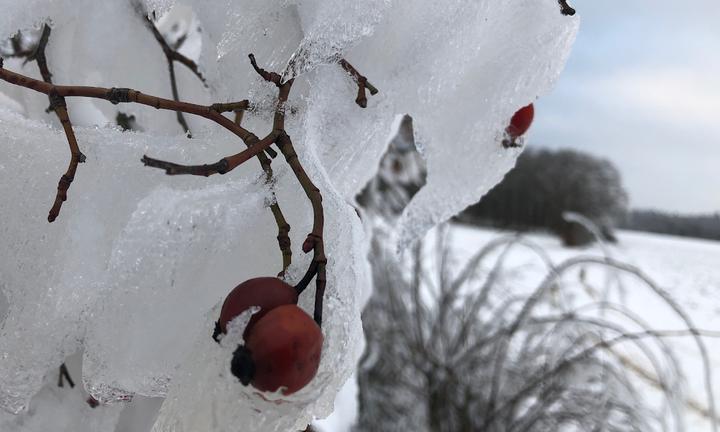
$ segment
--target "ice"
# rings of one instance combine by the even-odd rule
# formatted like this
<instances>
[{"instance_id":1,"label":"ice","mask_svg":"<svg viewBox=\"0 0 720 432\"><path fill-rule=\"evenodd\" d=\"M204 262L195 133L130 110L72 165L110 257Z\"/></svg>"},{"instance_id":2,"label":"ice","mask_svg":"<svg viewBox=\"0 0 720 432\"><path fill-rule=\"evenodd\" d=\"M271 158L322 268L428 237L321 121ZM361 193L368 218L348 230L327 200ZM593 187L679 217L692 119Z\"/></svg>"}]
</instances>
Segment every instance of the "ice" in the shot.
<instances>
[{"instance_id":1,"label":"ice","mask_svg":"<svg viewBox=\"0 0 720 432\"><path fill-rule=\"evenodd\" d=\"M328 256L328 278L323 321L324 347L318 374L307 387L289 397L271 396L265 393L262 398L250 389L242 386L229 372L230 360L236 345L218 346L210 337L214 322L219 315L217 308L206 317L204 325L198 327L190 354L178 371L153 431L192 431L197 430L234 431L240 423L246 431L282 431L303 429L314 417L324 417L330 414L335 394L351 374L361 350L360 306L359 300L369 285L363 230L353 208L347 205L328 183L313 155L297 149L309 174L323 192L326 222L325 238ZM291 183L283 187L288 177L282 176L278 185L278 201L284 205L299 193L296 186ZM314 290L302 295L300 305L311 315ZM305 233L308 227L293 225L293 231ZM275 403L280 398L283 403Z\"/></svg>"},{"instance_id":2,"label":"ice","mask_svg":"<svg viewBox=\"0 0 720 432\"><path fill-rule=\"evenodd\" d=\"M385 11L391 4L391 0L368 0L361 2L350 0L317 0L309 1L297 0L293 2L296 6L303 32L303 37L297 50L293 53L283 74L283 79L290 79L312 70L320 64L334 63L338 57L358 43L364 38L372 34L376 26L385 15Z\"/></svg>"},{"instance_id":3,"label":"ice","mask_svg":"<svg viewBox=\"0 0 720 432\"><path fill-rule=\"evenodd\" d=\"M44 377L43 386L38 393L33 396L28 410L20 415L14 415L0 410L0 429L4 432L34 432L61 431L84 432L113 431L123 409L123 405L90 407L87 402L87 394L75 381L75 386L71 387L68 381L64 381L63 387L58 387L58 368L52 368ZM81 364L79 354L75 354L64 361L72 379L80 376Z\"/></svg>"},{"instance_id":4,"label":"ice","mask_svg":"<svg viewBox=\"0 0 720 432\"><path fill-rule=\"evenodd\" d=\"M315 417L328 416L336 393L353 371L361 347L360 309L370 289L365 231L353 207L355 196L376 172L399 115L412 115L416 142L428 163L427 185L416 195L400 221L400 246L407 245L432 226L480 198L513 164L519 150L503 150L498 141L511 113L550 89L564 63L577 28L577 19L560 16L555 0L419 2L399 1L223 1L212 7L199 0L176 3L172 0L147 0L148 10L167 15L160 26L175 19L201 31L184 51L198 60L209 84L208 89L181 65L176 65L181 99L201 103L250 99L258 109L246 115L243 124L261 136L268 132L276 89L258 78L246 56L254 52L261 67L281 73L290 62L289 76L298 73L288 105L288 131L306 170L324 196L328 274L323 330L325 341L319 373L309 386L281 404L269 403L240 385L228 373L229 351L211 341L213 309L236 284L255 276L275 275L281 270L276 227L267 207L273 199L255 160L225 176L206 178L171 178L138 162L142 154L183 163L210 163L244 148L237 138L202 119L187 116L194 139L185 139L173 113L132 105L115 106L101 100L68 99L68 107L87 163L80 166L59 219L50 225L44 220L68 158L67 143L44 95L0 82L3 104L17 113L0 108L0 244L0 285L9 307L0 317L0 406L12 412L24 411L44 388L43 376L75 351L84 350L83 384L102 402L117 402L130 396L167 397L154 430L231 430L240 422L252 431L301 429ZM157 42L129 2L34 0L23 2L1 0L0 36L5 37L51 18L52 33L47 50L49 67L56 83L136 88L143 92L170 98L167 63ZM280 157L272 164L277 176L272 187L292 229L293 265L286 276L291 283L299 280L310 260L299 248L311 228L311 206L289 169ZM358 85L335 61L343 55L380 90L363 110L354 103ZM119 110L134 115L143 133L123 133L111 127ZM7 60L6 67L38 78L37 65ZM312 314L313 288L301 297L301 307Z\"/></svg>"},{"instance_id":5,"label":"ice","mask_svg":"<svg viewBox=\"0 0 720 432\"><path fill-rule=\"evenodd\" d=\"M113 431L122 406L101 406L94 409L89 407L79 390L57 387L53 376L46 384L34 397L27 412L20 415L13 415L0 411L0 429L4 432L45 432L53 430L58 431L88 432L107 431Z\"/></svg>"},{"instance_id":6,"label":"ice","mask_svg":"<svg viewBox=\"0 0 720 432\"><path fill-rule=\"evenodd\" d=\"M140 201L154 190L156 197L163 183L176 188L222 183L221 179L171 179L160 172L143 167L139 160L142 154L151 151L158 155L184 160L195 157L199 161L217 152L208 148L209 141L222 152L223 139L233 138L226 133L221 136L208 136L206 141L197 138L189 148L184 138L164 137L162 150L148 135L121 132L111 129L77 129L78 140L89 161L80 166L59 219L51 225L46 220L59 176L66 166L67 144L61 132L5 111L0 111L0 134L5 158L0 165L0 194L4 203L0 212L3 222L0 228L3 246L0 250L0 279L10 307L0 329L0 405L14 412L23 409L32 395L42 386L42 377L46 370L58 366L64 357L76 351L81 346L87 324L91 329L101 324L92 320L103 317L104 297L113 279L108 279L111 259L119 254L114 242L134 227L130 223Z\"/></svg>"},{"instance_id":7,"label":"ice","mask_svg":"<svg viewBox=\"0 0 720 432\"><path fill-rule=\"evenodd\" d=\"M503 2L474 0L453 2L394 2L372 34L345 55L381 92L376 96L370 96L367 110L342 123L343 128L335 128L337 117L334 113L345 108L342 102L336 102L333 110L321 109L333 100L351 99L356 91L349 78L344 89L337 81L345 74L336 66L318 73L309 101L314 141L336 182L368 180L373 174L360 170L382 154L383 138L390 132L390 121L397 113L412 115L417 142L427 160L428 172L427 184L413 199L400 222L400 246L406 246L435 224L445 220L477 200L501 179L512 166L519 151L503 149L498 140L514 111L549 91L563 67L577 30L579 20L559 15L556 1L547 0L531 2L516 0ZM329 73L339 75L336 79L328 78Z\"/></svg>"},{"instance_id":8,"label":"ice","mask_svg":"<svg viewBox=\"0 0 720 432\"><path fill-rule=\"evenodd\" d=\"M264 220L268 213L264 204L270 198L265 187L244 181L230 182L202 189L186 191L159 187L138 203L126 226L115 241L101 289L100 299L91 314L93 324L88 330L85 342L86 350L84 378L97 400L123 399L123 394L137 393L147 396L165 396L172 374L182 358L188 352L203 315L238 281L250 274L261 275L255 254L274 256L274 242L261 242L265 238L272 238L271 230L247 230L248 221ZM249 248L254 243L259 247Z\"/></svg>"}]
</instances>

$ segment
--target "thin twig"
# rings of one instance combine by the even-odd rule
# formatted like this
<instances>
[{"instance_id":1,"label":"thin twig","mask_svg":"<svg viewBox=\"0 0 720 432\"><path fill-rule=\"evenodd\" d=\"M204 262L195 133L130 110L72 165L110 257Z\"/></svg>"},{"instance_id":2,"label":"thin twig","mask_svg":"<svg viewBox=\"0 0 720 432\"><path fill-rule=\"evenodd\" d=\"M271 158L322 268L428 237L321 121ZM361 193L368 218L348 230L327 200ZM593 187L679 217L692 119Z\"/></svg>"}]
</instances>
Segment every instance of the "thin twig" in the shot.
<instances>
[{"instance_id":1,"label":"thin twig","mask_svg":"<svg viewBox=\"0 0 720 432\"><path fill-rule=\"evenodd\" d=\"M324 227L324 212L322 204L322 196L319 190L308 176L299 160L291 139L285 130L285 107L294 79L282 83L280 75L274 72L269 72L259 67L253 54L249 54L249 58L254 69L263 79L276 85L279 89L276 109L273 121L273 131L278 134L275 142L301 185L312 206L313 214L313 225L312 230L301 247L305 253L314 252L313 260L305 277L311 274L311 269L315 267L316 292L315 296L314 319L320 326L322 322L323 303L326 281L326 266L327 260L324 249L323 231Z\"/></svg>"},{"instance_id":2,"label":"thin twig","mask_svg":"<svg viewBox=\"0 0 720 432\"><path fill-rule=\"evenodd\" d=\"M59 369L58 382L58 387L64 387L64 380L68 380L67 381L71 388L74 388L75 384L70 375L65 363L62 363Z\"/></svg>"},{"instance_id":3,"label":"thin twig","mask_svg":"<svg viewBox=\"0 0 720 432\"><path fill-rule=\"evenodd\" d=\"M65 99L56 93L50 92L48 96L50 104L48 110L54 111L60 122L66 135L70 150L71 157L67 170L61 177L58 183L56 197L48 215L48 222L53 222L59 215L63 202L67 200L67 195L69 188L73 181L76 173L78 164L85 162L85 157L79 149L78 143L74 133L67 109ZM49 70L45 53L46 46L52 29L45 23L41 35L35 50L27 57L36 61L42 77L45 83L52 84L52 75Z\"/></svg>"},{"instance_id":4,"label":"thin twig","mask_svg":"<svg viewBox=\"0 0 720 432\"><path fill-rule=\"evenodd\" d=\"M277 144L286 160L291 167L312 205L313 213L313 228L303 245L303 251L307 253L312 249L314 252L313 261L317 267L316 278L316 288L314 318L319 326L322 322L322 315L323 303L326 280L326 266L327 260L324 250L323 230L324 224L324 216L322 204L322 196L319 190L310 179L304 170L295 151L290 137L283 131L277 140ZM287 82L292 83L292 80Z\"/></svg>"},{"instance_id":5,"label":"thin twig","mask_svg":"<svg viewBox=\"0 0 720 432\"><path fill-rule=\"evenodd\" d=\"M205 87L208 87L206 80L200 71L198 65L192 60L181 54L177 49L181 44L175 47L171 47L167 42L143 6L138 0L134 2L137 13L142 16L147 27L160 45L167 60L172 94L175 101L179 101L179 95L176 78L174 64L176 61L184 65L202 82ZM186 134L191 138L191 133L188 124L181 111L176 111L178 123L182 126Z\"/></svg>"},{"instance_id":6,"label":"thin twig","mask_svg":"<svg viewBox=\"0 0 720 432\"><path fill-rule=\"evenodd\" d=\"M576 12L576 10L570 6L567 2L567 0L558 0L559 6L560 4L561 12L562 14L568 16L573 16Z\"/></svg>"},{"instance_id":7,"label":"thin twig","mask_svg":"<svg viewBox=\"0 0 720 432\"><path fill-rule=\"evenodd\" d=\"M361 74L348 62L344 58L340 58L339 63L344 70L350 74L358 86L358 94L355 102L362 108L367 108L367 97L364 89L368 89L371 95L375 95L378 93L378 89L369 82L366 77Z\"/></svg>"},{"instance_id":8,"label":"thin twig","mask_svg":"<svg viewBox=\"0 0 720 432\"><path fill-rule=\"evenodd\" d=\"M248 143L254 135L213 109L212 105L208 106L176 101L145 94L131 88L112 88L77 86L65 86L46 83L5 69L0 66L0 79L12 84L31 89L48 95L54 93L61 97L86 97L106 100L114 104L123 103L136 103L153 107L159 109L174 111L180 111L206 118L218 124L237 136L250 147L239 153L223 158L214 164L209 165L187 166L166 162L146 157L142 160L149 166L165 169L170 174L189 174L206 176L216 174L223 174L230 171L263 151L273 143L278 134L274 132L253 145Z\"/></svg>"},{"instance_id":9,"label":"thin twig","mask_svg":"<svg viewBox=\"0 0 720 432\"><path fill-rule=\"evenodd\" d=\"M302 294L302 293L307 287L317 273L318 263L313 260L307 270L303 277L294 287L298 295Z\"/></svg>"},{"instance_id":10,"label":"thin twig","mask_svg":"<svg viewBox=\"0 0 720 432\"><path fill-rule=\"evenodd\" d=\"M282 270L277 277L283 277L292 261L291 241L289 237L290 226L285 218L277 200L276 194L272 191L273 204L270 207L278 229L278 233L277 238L282 257ZM266 176L266 182L271 185L273 181L273 172L270 160L265 153L260 152L257 157ZM236 110L235 123L240 126L243 115L243 110L247 108L247 101L243 101L246 102L244 108L231 108ZM230 104L215 104L220 106L216 108L217 111L226 110L231 110L226 106L221 105L232 105Z\"/></svg>"},{"instance_id":11,"label":"thin twig","mask_svg":"<svg viewBox=\"0 0 720 432\"><path fill-rule=\"evenodd\" d=\"M274 72L269 72L259 67L253 54L252 53L248 55L252 66L257 73L265 80L273 83L278 87L282 87L281 79L282 79L281 75Z\"/></svg>"}]
</instances>

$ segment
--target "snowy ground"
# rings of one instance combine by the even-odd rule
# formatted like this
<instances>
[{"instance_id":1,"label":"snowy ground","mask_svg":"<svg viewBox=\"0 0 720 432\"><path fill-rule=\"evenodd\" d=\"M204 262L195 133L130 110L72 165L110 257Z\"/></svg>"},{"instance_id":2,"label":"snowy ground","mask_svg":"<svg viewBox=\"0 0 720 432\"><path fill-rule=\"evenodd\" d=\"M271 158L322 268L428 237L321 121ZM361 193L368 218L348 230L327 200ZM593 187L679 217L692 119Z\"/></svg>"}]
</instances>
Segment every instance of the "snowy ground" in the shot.
<instances>
[{"instance_id":1,"label":"snowy ground","mask_svg":"<svg viewBox=\"0 0 720 432\"><path fill-rule=\"evenodd\" d=\"M638 267L663 289L667 290L688 314L698 328L716 331L720 330L720 242L708 241L621 230L618 244L608 248L611 256ZM612 282L611 299L620 301L652 327L659 330L684 329L683 325L671 309L658 300L650 290L633 277L622 277L623 293ZM684 337L665 340L677 355L687 382L686 400L693 401L698 409L706 408L708 404L704 384L701 358L691 338ZM507 260L506 273L513 275L513 281L519 289L531 288L540 282L546 271L534 253L527 249L518 247L513 250ZM564 286L567 291L578 291L563 293L577 305L589 303L602 294L588 287L602 288L614 276L603 269L585 268L585 284L578 284L580 270L568 274ZM355 397L357 386L351 379L338 397L335 414L316 424L323 431L341 432L350 430L357 408ZM464 227L454 227L451 234L460 263L468 258L490 240L508 233ZM542 234L531 234L527 238L542 247L556 264L568 258L580 255L603 255L599 245L588 248L564 248L556 238ZM705 338L711 364L712 380L715 390L715 404L720 406L720 339ZM695 432L712 431L707 419L698 414L697 409L686 409L686 429ZM635 374L643 396L653 401L660 400L658 393L647 380ZM638 366L650 370L649 363L629 349L624 353Z\"/></svg>"}]
</instances>

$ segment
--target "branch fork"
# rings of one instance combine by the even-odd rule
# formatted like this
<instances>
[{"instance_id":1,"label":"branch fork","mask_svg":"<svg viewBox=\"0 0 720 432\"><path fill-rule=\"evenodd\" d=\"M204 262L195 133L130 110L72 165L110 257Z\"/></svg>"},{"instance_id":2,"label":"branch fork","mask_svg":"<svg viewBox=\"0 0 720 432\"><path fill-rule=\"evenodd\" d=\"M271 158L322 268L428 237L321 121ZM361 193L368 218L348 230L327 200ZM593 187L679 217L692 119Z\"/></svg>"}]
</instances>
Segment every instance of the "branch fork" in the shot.
<instances>
[{"instance_id":1,"label":"branch fork","mask_svg":"<svg viewBox=\"0 0 720 432\"><path fill-rule=\"evenodd\" d=\"M269 147L276 143L312 205L313 217L312 229L302 246L303 253L313 252L313 258L303 278L295 287L299 295L314 277L316 284L314 320L321 326L327 262L323 241L324 215L321 193L304 170L290 137L285 130L285 109L294 79L283 82L280 74L259 67L253 54L249 54L251 65L261 78L279 88L271 132L261 139L241 126L243 112L250 107L247 101L198 105L178 100L174 79L172 61L179 61L191 68L167 44L150 19L146 17L148 24L161 45L170 65L174 100L144 94L131 88L115 87L109 88L53 85L44 52L51 30L46 24L38 46L31 56L37 62L43 77L41 81L4 69L0 57L0 80L46 94L50 102L50 109L55 112L64 130L70 149L71 158L68 169L60 178L54 203L49 213L48 221L52 222L58 217L62 203L67 200L67 192L75 177L78 164L86 160L78 145L67 110L65 97L86 97L106 100L112 104L135 103L178 113L178 120L185 113L206 118L218 124L241 139L247 148L239 153L225 157L212 164L194 165L183 165L157 159L144 155L141 161L145 166L161 169L168 175L188 175L205 176L226 174L253 157L257 157L269 183L274 179L270 160L278 154ZM292 251L289 235L290 228L273 193L274 203L270 206L278 228L277 241L283 257L283 267L279 276L283 276L291 262ZM343 59L339 63L355 80L359 88L356 102L364 108L367 104L365 89L376 95L377 89L349 63ZM236 112L235 122L224 116L224 112ZM200 79L205 79L197 72Z\"/></svg>"},{"instance_id":2,"label":"branch fork","mask_svg":"<svg viewBox=\"0 0 720 432\"><path fill-rule=\"evenodd\" d=\"M343 58L340 58L339 63L344 70L351 76L358 86L358 93L355 102L362 108L367 108L367 98L365 90L367 89L371 95L375 95L378 93L378 89L369 82L366 77L359 73L356 68L352 66L349 62Z\"/></svg>"}]
</instances>

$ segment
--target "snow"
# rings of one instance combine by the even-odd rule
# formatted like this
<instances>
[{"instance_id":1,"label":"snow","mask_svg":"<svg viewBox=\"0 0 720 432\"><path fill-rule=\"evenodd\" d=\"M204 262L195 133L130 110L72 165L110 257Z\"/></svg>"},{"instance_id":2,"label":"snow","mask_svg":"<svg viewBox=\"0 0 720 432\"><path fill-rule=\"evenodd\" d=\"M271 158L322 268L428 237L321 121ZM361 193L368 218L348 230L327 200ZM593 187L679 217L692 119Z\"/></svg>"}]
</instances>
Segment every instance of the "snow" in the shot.
<instances>
[{"instance_id":1,"label":"snow","mask_svg":"<svg viewBox=\"0 0 720 432\"><path fill-rule=\"evenodd\" d=\"M720 275L717 265L720 260L720 242L628 231L619 231L619 244L608 248L609 255L640 269L660 287L666 290L690 316L697 328L719 332L720 328ZM608 300L620 303L635 314L651 328L659 330L677 330L687 328L676 314L637 278L622 276L622 289L613 280L617 274L609 275L605 269L584 266L571 272L564 278L566 286L565 299L579 307L597 302L602 296L601 289L607 285L610 275L612 288ZM686 384L680 396L704 406L708 406L702 363L697 346L690 336L664 340L678 358ZM531 289L537 285L547 271L533 250L517 247L506 258L508 283L515 294ZM456 226L452 231L453 242L460 262L467 259L485 243L505 233L490 230ZM525 237L541 247L555 263L577 256L604 256L598 245L581 250L563 247L558 239L549 235L532 234ZM711 366L715 405L720 406L720 362L720 338L704 338ZM692 409L685 409L688 431L712 431L709 422ZM628 322L626 317L610 313L607 317L633 331L641 330ZM624 351L638 364L651 370L646 361L635 351ZM649 400L658 399L657 389L644 387L643 396ZM638 385L648 384L636 375ZM580 284L580 272L584 272L585 282ZM597 292L587 291L588 287L600 288Z\"/></svg>"},{"instance_id":2,"label":"snow","mask_svg":"<svg viewBox=\"0 0 720 432\"><path fill-rule=\"evenodd\" d=\"M275 240L277 232L267 208L273 198L254 160L225 176L179 179L142 166L138 159L144 154L181 163L209 163L242 149L236 138L202 119L188 118L194 139L184 138L173 114L136 106L117 107L101 100L68 99L68 107L86 162L80 166L59 220L48 226L45 218L67 158L67 145L44 95L1 83L0 126L0 198L0 289L7 300L7 310L0 317L0 407L25 417L34 403L43 404L43 395L58 396L45 379L72 353L83 351L82 384L102 403L125 403L131 397L166 398L153 430L232 430L240 417L249 432L299 429L312 420L330 415L335 396L351 374L362 348L360 309L370 289L366 232L353 206L355 196L375 172L398 115L411 114L429 171L427 187L413 199L401 222L401 248L479 198L511 168L518 153L499 146L499 134L514 111L551 89L564 64L578 28L578 19L560 16L555 0L421 2L373 1L225 1L215 8L196 0L182 2L195 13L175 12L188 28L200 28L184 51L198 60L210 86L206 88L188 71L176 64L181 99L204 103L250 98L257 107L272 107L276 90L256 76L245 55L254 53L263 68L296 74L287 128L307 173L323 193L328 276L324 313L325 344L318 375L308 387L275 405L241 386L227 374L229 353L210 339L214 309L232 287L251 277L277 274L281 258ZM3 0L0 31L2 38L51 18L52 32L46 52L55 83L136 88L144 93L170 97L166 58L130 2L100 2L93 0ZM298 249L310 229L311 207L289 169L279 158L273 165L277 178L271 186L291 225L294 262L286 278L298 281L311 259ZM334 62L343 54L380 90L364 110L355 105L356 83ZM269 130L269 110L261 108L245 117L244 125L262 135ZM124 133L110 126L119 110L134 115L142 132ZM148 9L162 15L176 4L171 0L147 0ZM35 63L7 62L6 67L38 78ZM299 305L311 313L314 293L310 288ZM96 430L112 430L110 421ZM8 430L23 430L22 421Z\"/></svg>"}]
</instances>

